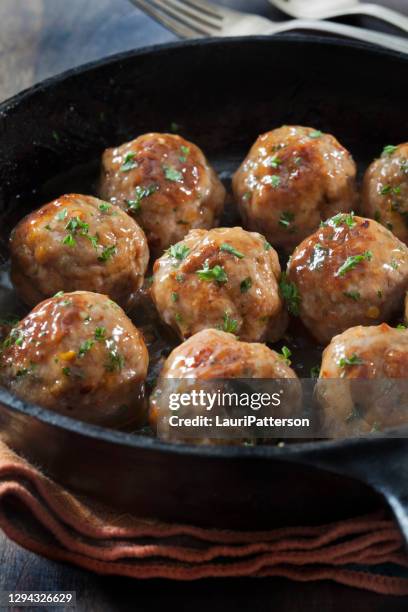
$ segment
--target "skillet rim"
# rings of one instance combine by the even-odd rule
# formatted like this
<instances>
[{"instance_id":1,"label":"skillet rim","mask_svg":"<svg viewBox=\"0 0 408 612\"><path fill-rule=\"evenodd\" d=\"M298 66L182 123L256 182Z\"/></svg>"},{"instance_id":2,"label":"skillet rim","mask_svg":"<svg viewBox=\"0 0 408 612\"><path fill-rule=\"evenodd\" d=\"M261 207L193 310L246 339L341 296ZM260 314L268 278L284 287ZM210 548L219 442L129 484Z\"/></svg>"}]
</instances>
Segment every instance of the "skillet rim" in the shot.
<instances>
[{"instance_id":1,"label":"skillet rim","mask_svg":"<svg viewBox=\"0 0 408 612\"><path fill-rule=\"evenodd\" d=\"M269 445L249 447L212 445L200 446L196 445L165 442L157 438L125 432L87 423L21 400L4 388L0 388L0 404L8 410L36 419L47 425L105 442L142 450L205 457L222 457L233 459L245 457L258 458L289 459L302 461L317 451L328 449L352 449L357 445L361 449L363 445L370 447L384 436L374 436L335 440L324 440L291 444L280 447ZM75 76L120 63L131 58L156 54L168 51L206 46L230 46L249 43L278 45L283 42L299 45L310 44L332 47L349 48L363 52L369 56L379 56L408 63L408 54L388 49L371 44L342 38L290 33L270 36L248 36L203 38L150 45L117 53L79 65L45 79L29 87L0 103L0 121L7 121L7 113L11 112L36 93L48 90L54 86Z\"/></svg>"}]
</instances>

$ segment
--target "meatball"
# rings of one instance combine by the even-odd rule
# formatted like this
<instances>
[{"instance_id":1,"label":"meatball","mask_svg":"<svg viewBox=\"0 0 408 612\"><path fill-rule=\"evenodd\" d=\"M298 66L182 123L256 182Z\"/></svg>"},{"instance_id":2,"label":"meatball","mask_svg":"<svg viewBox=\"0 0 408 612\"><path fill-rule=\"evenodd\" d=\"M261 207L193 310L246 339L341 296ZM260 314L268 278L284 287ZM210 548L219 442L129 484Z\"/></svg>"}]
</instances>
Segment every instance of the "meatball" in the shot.
<instances>
[{"instance_id":1,"label":"meatball","mask_svg":"<svg viewBox=\"0 0 408 612\"><path fill-rule=\"evenodd\" d=\"M170 430L166 418L169 413L169 393L190 393L194 389L203 389L207 392L238 390L234 386L226 388L225 379L253 379L277 379L275 391L283 389L283 401L279 408L280 416L284 413L292 414L300 409L301 393L300 382L295 373L287 364L283 356L273 351L263 344L242 342L231 334L216 329L207 329L199 332L173 350L167 359L158 379L156 388L150 399L149 420L153 428L157 428L160 418L161 434L170 435ZM203 406L191 406L187 411L190 417L204 412ZM216 402L214 408L219 415L228 410L228 406L223 406ZM235 414L240 411L239 406L234 406ZM274 383L268 381L268 392ZM284 385L283 379L291 379ZM246 408L244 412L248 414L251 410ZM259 391L259 381L255 390Z\"/></svg>"},{"instance_id":2,"label":"meatball","mask_svg":"<svg viewBox=\"0 0 408 612\"><path fill-rule=\"evenodd\" d=\"M386 145L380 158L375 160L366 171L363 183L362 214L375 219L387 227L403 242L408 243L408 142L397 146Z\"/></svg>"},{"instance_id":3,"label":"meatball","mask_svg":"<svg viewBox=\"0 0 408 612\"><path fill-rule=\"evenodd\" d=\"M225 189L203 154L197 146L177 135L168 134L148 133L116 148L106 150L103 156L100 192L102 197L121 207L135 217L145 231L151 251L156 256L161 255L164 249L181 240L191 228L199 228L208 229L216 225L222 212L225 198Z\"/></svg>"},{"instance_id":4,"label":"meatball","mask_svg":"<svg viewBox=\"0 0 408 612\"><path fill-rule=\"evenodd\" d=\"M149 258L146 237L135 221L122 211L105 202L89 196L71 194L64 195L23 218L13 232L10 240L11 262L11 277L18 294L27 305L32 306L60 291L90 290L107 294L125 308L131 307L136 292L142 285Z\"/></svg>"},{"instance_id":5,"label":"meatball","mask_svg":"<svg viewBox=\"0 0 408 612\"><path fill-rule=\"evenodd\" d=\"M119 307L106 296L90 292L79 291L59 295L42 302L27 316L14 327L4 343L0 359L0 383L22 399L83 421L101 425L121 427L130 423L140 424L145 416L144 383L148 366L148 354L142 335Z\"/></svg>"},{"instance_id":6,"label":"meatball","mask_svg":"<svg viewBox=\"0 0 408 612\"><path fill-rule=\"evenodd\" d=\"M319 229L296 248L288 264L287 277L281 285L282 291L287 298L289 307L294 314L299 314L304 324L319 342L326 343L335 335L355 325L379 323L389 320L398 310L402 310L405 292L408 286L408 249L391 232L375 221L348 214L339 214L324 223Z\"/></svg>"},{"instance_id":7,"label":"meatball","mask_svg":"<svg viewBox=\"0 0 408 612\"><path fill-rule=\"evenodd\" d=\"M287 323L287 316L279 292L278 283L281 272L277 254L260 234L248 232L239 227L207 230L192 230L183 241L174 245L155 263L151 294L162 320L175 329L179 336L184 339L205 328L217 328L234 333L245 341L276 340L283 336Z\"/></svg>"},{"instance_id":8,"label":"meatball","mask_svg":"<svg viewBox=\"0 0 408 612\"><path fill-rule=\"evenodd\" d=\"M356 174L356 166L349 152L331 135L309 128L297 126L284 126L259 136L242 164L233 177L233 190L240 211L244 226L248 229L262 232L273 246L289 251L319 226L319 222L339 212L347 212L355 208L357 197L355 180Z\"/></svg>"},{"instance_id":9,"label":"meatball","mask_svg":"<svg viewBox=\"0 0 408 612\"><path fill-rule=\"evenodd\" d=\"M408 367L408 331L404 329L395 329L384 323L378 326L356 326L335 337L324 351L320 375L316 388L316 395L323 410L328 434L333 436L382 430L386 427L395 426L408 422L407 387L406 375Z\"/></svg>"}]
</instances>

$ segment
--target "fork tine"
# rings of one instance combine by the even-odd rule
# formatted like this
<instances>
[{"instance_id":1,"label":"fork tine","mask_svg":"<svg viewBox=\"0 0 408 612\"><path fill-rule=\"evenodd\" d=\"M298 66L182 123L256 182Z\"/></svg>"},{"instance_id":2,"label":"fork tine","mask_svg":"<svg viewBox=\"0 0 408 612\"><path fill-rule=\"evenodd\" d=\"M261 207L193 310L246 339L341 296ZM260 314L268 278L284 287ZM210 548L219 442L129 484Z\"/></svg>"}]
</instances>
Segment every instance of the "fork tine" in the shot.
<instances>
[{"instance_id":1,"label":"fork tine","mask_svg":"<svg viewBox=\"0 0 408 612\"><path fill-rule=\"evenodd\" d=\"M156 8L154 8L148 0L131 0L132 3L165 27L180 37L185 38L196 38L198 33L191 28L185 26L177 20L173 19Z\"/></svg>"},{"instance_id":2,"label":"fork tine","mask_svg":"<svg viewBox=\"0 0 408 612\"><path fill-rule=\"evenodd\" d=\"M151 0L151 4L158 6L162 12L163 12L187 26L194 29L198 34L206 36L213 36L219 34L221 30L221 23L218 19L217 21L203 14L203 12L194 8L188 7L183 0Z\"/></svg>"},{"instance_id":3,"label":"fork tine","mask_svg":"<svg viewBox=\"0 0 408 612\"><path fill-rule=\"evenodd\" d=\"M199 10L209 16L218 19L222 20L223 19L222 15L216 6L210 3L205 0L182 0L184 4L185 4Z\"/></svg>"}]
</instances>

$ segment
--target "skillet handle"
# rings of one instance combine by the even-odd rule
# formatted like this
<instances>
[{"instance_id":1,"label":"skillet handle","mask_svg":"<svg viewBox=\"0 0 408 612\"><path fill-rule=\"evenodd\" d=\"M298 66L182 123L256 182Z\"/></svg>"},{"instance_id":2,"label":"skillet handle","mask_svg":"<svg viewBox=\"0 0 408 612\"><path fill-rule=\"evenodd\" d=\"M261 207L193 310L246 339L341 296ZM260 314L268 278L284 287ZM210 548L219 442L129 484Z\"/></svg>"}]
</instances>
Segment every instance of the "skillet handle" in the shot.
<instances>
[{"instance_id":1,"label":"skillet handle","mask_svg":"<svg viewBox=\"0 0 408 612\"><path fill-rule=\"evenodd\" d=\"M408 547L408 438L378 438L374 436L369 439L355 439L345 446L333 444L332 448L328 447L311 452L303 461L319 468L356 479L371 487L384 498L394 517Z\"/></svg>"}]
</instances>

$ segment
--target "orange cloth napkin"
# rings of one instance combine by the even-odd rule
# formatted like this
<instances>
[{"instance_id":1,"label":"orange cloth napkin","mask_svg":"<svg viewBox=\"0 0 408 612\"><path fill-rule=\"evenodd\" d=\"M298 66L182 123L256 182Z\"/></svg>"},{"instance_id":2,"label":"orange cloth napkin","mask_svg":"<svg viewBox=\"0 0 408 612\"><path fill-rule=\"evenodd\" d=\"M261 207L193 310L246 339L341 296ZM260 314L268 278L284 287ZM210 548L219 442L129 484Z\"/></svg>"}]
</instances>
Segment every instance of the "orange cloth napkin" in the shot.
<instances>
[{"instance_id":1,"label":"orange cloth napkin","mask_svg":"<svg viewBox=\"0 0 408 612\"><path fill-rule=\"evenodd\" d=\"M280 576L300 581L330 579L354 587L364 588L384 594L408 595L408 557L400 534L393 522L383 512L322 526L272 529L264 532L242 532L199 528L194 526L166 524L151 520L143 520L127 514L119 515L110 509L66 491L0 442L0 526L9 538L27 549L54 560L67 561L97 573L122 575L137 578L163 578L186 580L210 577L257 576Z\"/></svg>"}]
</instances>

